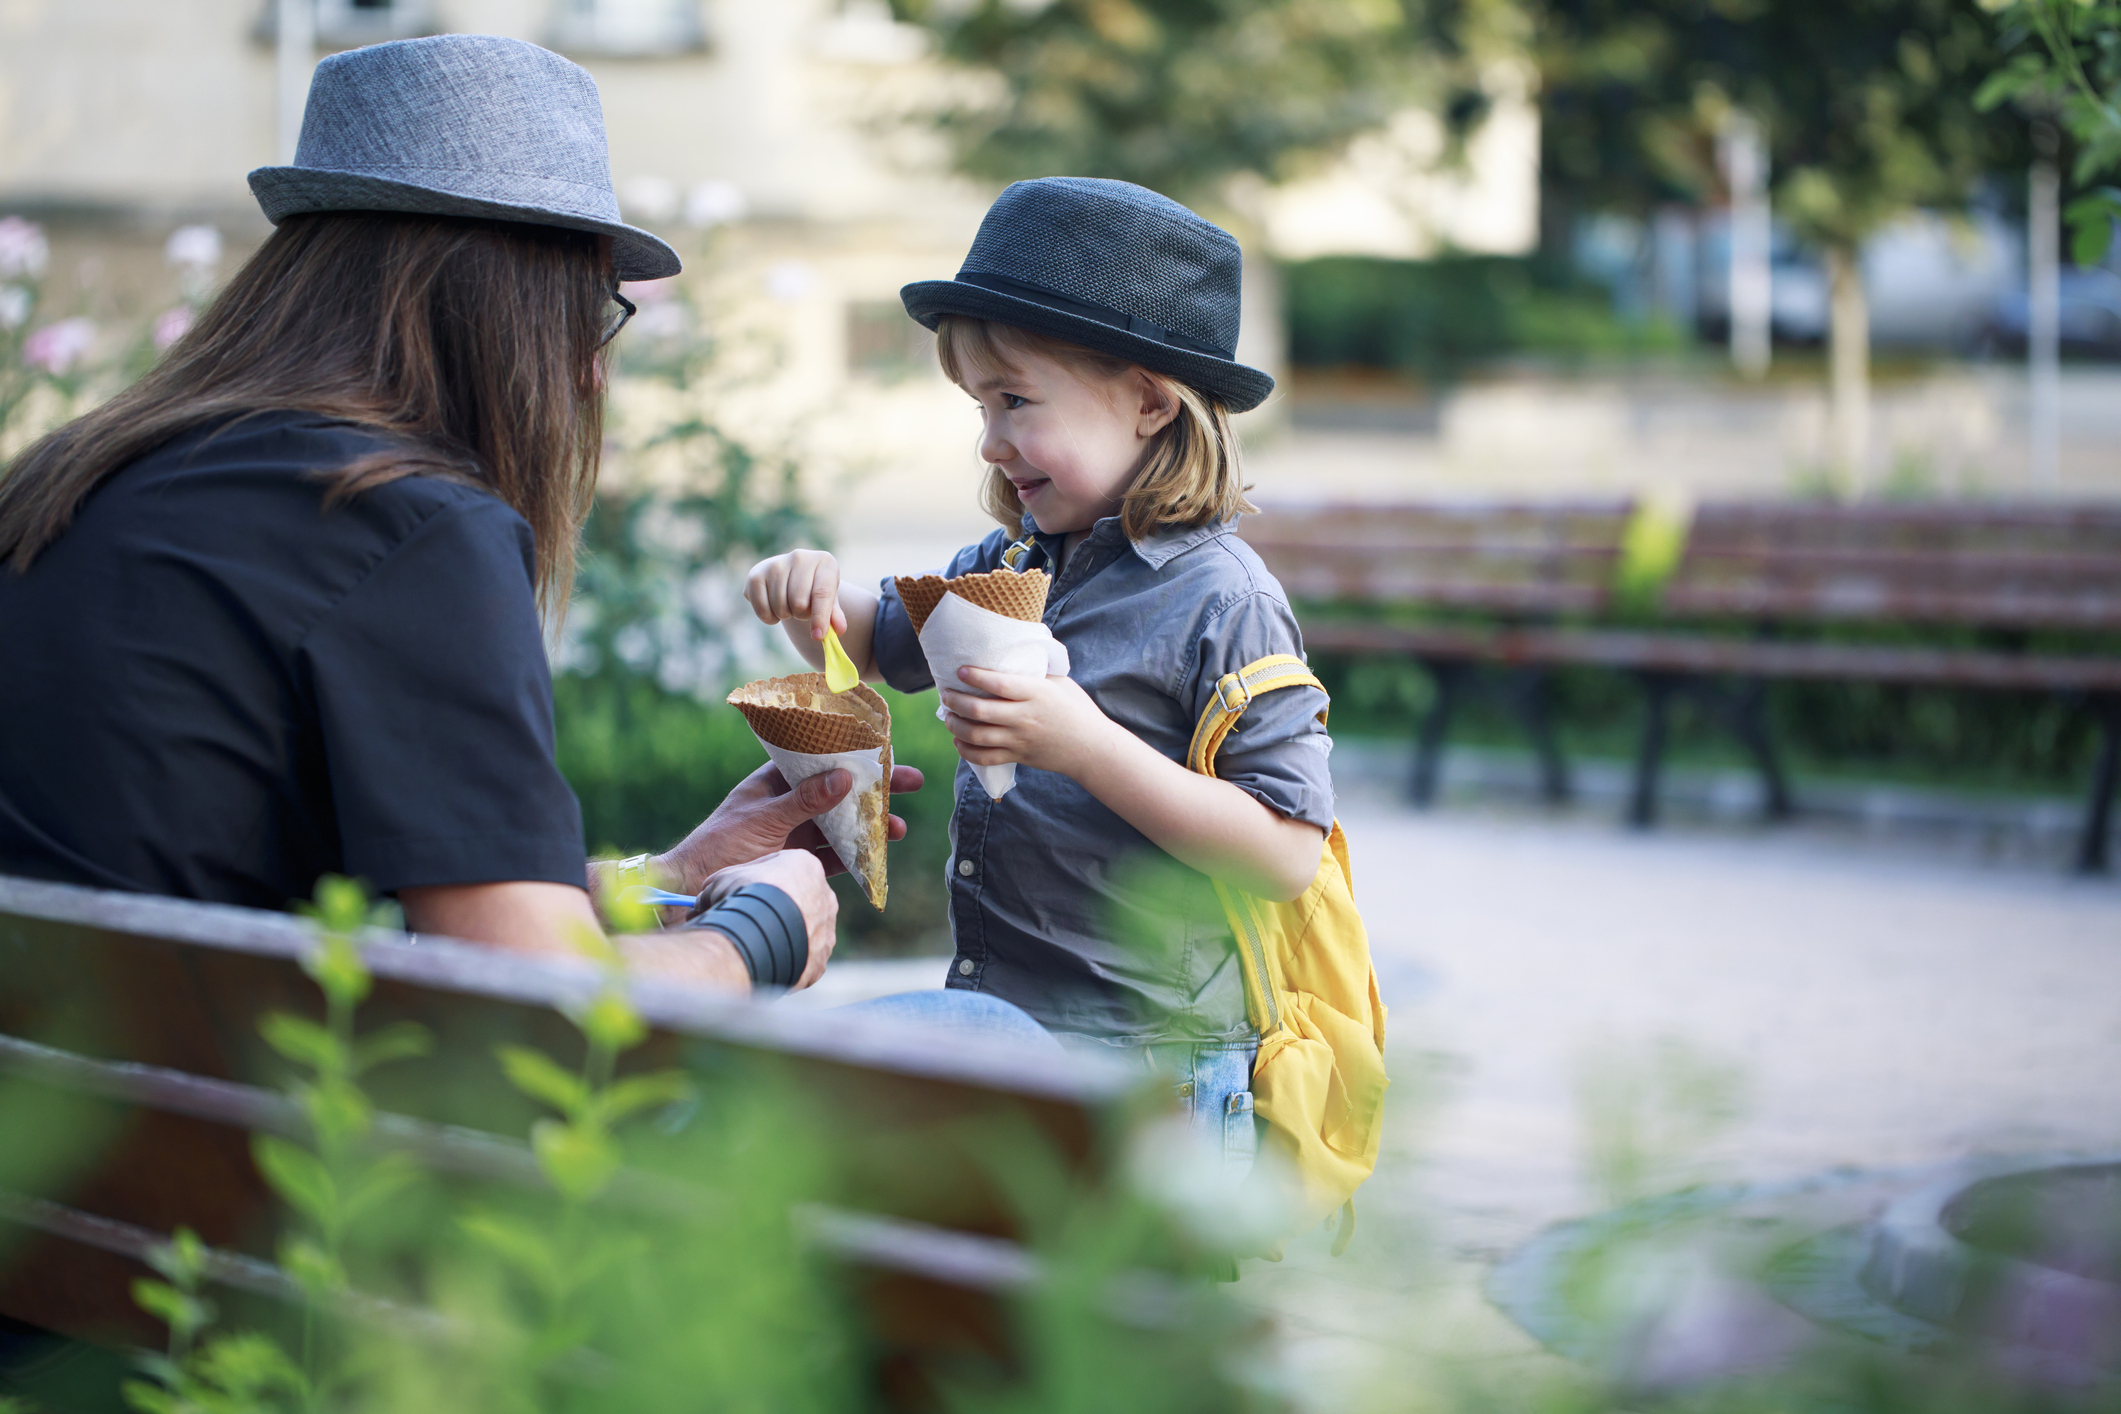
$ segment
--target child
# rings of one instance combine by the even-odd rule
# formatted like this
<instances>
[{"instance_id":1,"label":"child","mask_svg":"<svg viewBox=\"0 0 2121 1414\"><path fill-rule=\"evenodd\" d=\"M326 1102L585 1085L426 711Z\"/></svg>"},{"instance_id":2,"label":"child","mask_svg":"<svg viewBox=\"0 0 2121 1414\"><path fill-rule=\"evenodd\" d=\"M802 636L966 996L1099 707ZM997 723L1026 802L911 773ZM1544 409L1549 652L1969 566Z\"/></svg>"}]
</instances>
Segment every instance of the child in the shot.
<instances>
[{"instance_id":1,"label":"child","mask_svg":"<svg viewBox=\"0 0 2121 1414\"><path fill-rule=\"evenodd\" d=\"M959 767L948 883L955 950L947 985L1001 995L1062 1036L1125 1049L1173 1072L1198 1124L1221 1137L1229 1160L1249 1164L1254 1144L1249 1086L1257 1035L1248 1020L1239 960L1211 880L1271 899L1295 899L1313 879L1334 811L1321 692L1307 687L1260 696L1217 760L1217 780L1183 766L1194 728L1222 677L1270 654L1302 654L1298 629L1280 586L1233 530L1246 503L1229 415L1258 405L1273 380L1235 361L1241 253L1231 236L1174 202L1125 182L1058 177L1011 186L988 213L957 279L909 284L901 294L911 316L937 332L941 367L980 407L986 507L1006 528L959 552L945 573L1043 569L1054 576L1043 619L1070 654L1071 674L1040 679L963 669L963 683L938 683L961 758L977 765L1020 762L1016 786L997 801ZM876 594L842 583L831 555L799 550L756 565L746 595L762 621L780 622L814 665L829 623L863 674L910 693L932 685L924 654L890 580ZM1160 851L1183 868L1154 868Z\"/></svg>"}]
</instances>

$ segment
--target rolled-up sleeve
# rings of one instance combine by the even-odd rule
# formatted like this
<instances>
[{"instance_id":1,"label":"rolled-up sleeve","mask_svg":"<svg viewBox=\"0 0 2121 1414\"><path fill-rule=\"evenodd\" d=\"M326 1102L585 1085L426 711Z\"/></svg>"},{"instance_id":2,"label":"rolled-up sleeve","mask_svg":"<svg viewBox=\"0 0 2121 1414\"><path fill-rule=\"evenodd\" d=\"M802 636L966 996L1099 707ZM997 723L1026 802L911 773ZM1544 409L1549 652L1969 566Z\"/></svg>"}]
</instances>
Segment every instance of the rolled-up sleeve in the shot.
<instances>
[{"instance_id":1,"label":"rolled-up sleeve","mask_svg":"<svg viewBox=\"0 0 2121 1414\"><path fill-rule=\"evenodd\" d=\"M300 650L314 694L346 868L384 893L419 886L515 881L586 882L578 802L555 764L552 690L531 580L529 527L499 500L483 498L440 510L412 533L309 633Z\"/></svg>"},{"instance_id":2,"label":"rolled-up sleeve","mask_svg":"<svg viewBox=\"0 0 2121 1414\"><path fill-rule=\"evenodd\" d=\"M1327 695L1313 687L1292 687L1254 697L1214 760L1216 777L1239 787L1278 813L1329 830L1334 820L1334 794L1329 765L1332 741L1320 716L1328 704ZM1277 653L1302 657L1301 637L1291 610L1273 594L1255 591L1240 598L1209 619L1201 632L1199 657L1178 695L1189 707L1196 721L1212 700L1220 678Z\"/></svg>"}]
</instances>

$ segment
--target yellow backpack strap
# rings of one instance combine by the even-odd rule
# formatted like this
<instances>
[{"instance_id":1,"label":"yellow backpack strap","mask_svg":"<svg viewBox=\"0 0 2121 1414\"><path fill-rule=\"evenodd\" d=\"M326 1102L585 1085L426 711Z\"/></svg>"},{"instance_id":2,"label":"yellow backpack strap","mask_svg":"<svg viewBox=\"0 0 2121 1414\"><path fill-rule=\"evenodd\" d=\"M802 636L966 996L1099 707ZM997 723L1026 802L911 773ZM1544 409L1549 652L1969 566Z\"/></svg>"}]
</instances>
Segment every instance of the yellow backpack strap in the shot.
<instances>
[{"instance_id":1,"label":"yellow backpack strap","mask_svg":"<svg viewBox=\"0 0 2121 1414\"><path fill-rule=\"evenodd\" d=\"M1262 658L1233 673L1226 674L1217 682L1215 695L1203 710L1191 742L1186 764L1192 771L1214 777L1214 759L1222 744L1254 697L1283 688L1306 686L1325 691L1322 683L1297 656L1282 654ZM1327 713L1322 709L1318 717L1324 722Z\"/></svg>"}]
</instances>

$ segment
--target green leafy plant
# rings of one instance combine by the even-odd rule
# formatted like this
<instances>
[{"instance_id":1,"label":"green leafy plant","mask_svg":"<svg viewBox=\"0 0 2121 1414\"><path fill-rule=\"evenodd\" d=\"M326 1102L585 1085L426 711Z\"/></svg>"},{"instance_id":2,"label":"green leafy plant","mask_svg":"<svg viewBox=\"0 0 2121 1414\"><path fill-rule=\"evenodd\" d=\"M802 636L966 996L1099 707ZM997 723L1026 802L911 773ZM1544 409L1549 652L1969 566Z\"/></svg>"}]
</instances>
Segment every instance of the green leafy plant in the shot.
<instances>
[{"instance_id":1,"label":"green leafy plant","mask_svg":"<svg viewBox=\"0 0 2121 1414\"><path fill-rule=\"evenodd\" d=\"M646 1241L637 1235L618 1242L591 1224L590 1206L606 1192L624 1164L617 1127L644 1112L678 1104L693 1096L691 1080L679 1070L613 1078L617 1058L645 1038L647 1028L625 997L616 953L591 944L607 968L605 986L572 1016L587 1045L581 1069L569 1072L538 1050L505 1045L496 1052L506 1076L518 1091L557 1112L532 1124L529 1139L539 1167L563 1202L556 1223L538 1222L493 1211L475 1213L463 1219L463 1230L507 1266L534 1298L538 1313L530 1350L541 1365L571 1352L586 1342L593 1325L577 1306L583 1290L617 1265L643 1259ZM649 920L618 917L613 926L651 927ZM606 911L627 909L623 900L606 899Z\"/></svg>"},{"instance_id":2,"label":"green leafy plant","mask_svg":"<svg viewBox=\"0 0 2121 1414\"><path fill-rule=\"evenodd\" d=\"M1984 8L1997 13L2004 24L2003 47L2015 51L1981 88L1976 101L1988 109L2013 100L2021 106L2054 114L2077 141L2074 180L2084 187L2104 176L2121 172L2121 5L2108 0L1980 0ZM2086 190L2069 203L2063 213L2072 230L2072 256L2078 265L2089 266L2106 259L2116 222L2121 222L2121 187L2108 184Z\"/></svg>"}]
</instances>

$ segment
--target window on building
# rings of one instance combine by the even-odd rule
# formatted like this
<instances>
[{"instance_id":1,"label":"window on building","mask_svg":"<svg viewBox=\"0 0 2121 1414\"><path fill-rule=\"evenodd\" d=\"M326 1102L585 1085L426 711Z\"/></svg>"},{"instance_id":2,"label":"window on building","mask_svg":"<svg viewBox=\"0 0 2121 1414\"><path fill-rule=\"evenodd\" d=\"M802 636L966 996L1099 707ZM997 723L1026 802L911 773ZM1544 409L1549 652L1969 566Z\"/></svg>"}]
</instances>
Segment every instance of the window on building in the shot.
<instances>
[{"instance_id":1,"label":"window on building","mask_svg":"<svg viewBox=\"0 0 2121 1414\"><path fill-rule=\"evenodd\" d=\"M578 54L637 57L688 52L706 47L706 32L701 17L701 0L555 0L548 40L555 49Z\"/></svg>"},{"instance_id":2,"label":"window on building","mask_svg":"<svg viewBox=\"0 0 2121 1414\"><path fill-rule=\"evenodd\" d=\"M846 339L848 372L894 382L934 368L933 335L909 318L900 300L850 302L846 309Z\"/></svg>"},{"instance_id":3,"label":"window on building","mask_svg":"<svg viewBox=\"0 0 2121 1414\"><path fill-rule=\"evenodd\" d=\"M309 0L314 16L316 41L320 46L337 49L430 34L438 32L433 0ZM255 36L266 43L278 39L279 0L264 0Z\"/></svg>"}]
</instances>

